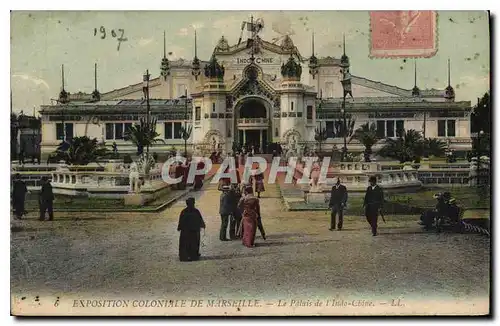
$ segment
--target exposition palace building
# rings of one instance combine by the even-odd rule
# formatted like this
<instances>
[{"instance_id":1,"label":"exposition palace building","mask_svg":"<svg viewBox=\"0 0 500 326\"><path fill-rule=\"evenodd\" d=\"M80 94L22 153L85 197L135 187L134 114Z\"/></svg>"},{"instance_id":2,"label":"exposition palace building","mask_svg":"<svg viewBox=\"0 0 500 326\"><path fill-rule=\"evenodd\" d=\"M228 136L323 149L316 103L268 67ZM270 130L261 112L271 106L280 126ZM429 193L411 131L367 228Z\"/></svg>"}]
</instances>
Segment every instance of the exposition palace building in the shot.
<instances>
[{"instance_id":1,"label":"exposition palace building","mask_svg":"<svg viewBox=\"0 0 500 326\"><path fill-rule=\"evenodd\" d=\"M165 142L156 144L151 150L160 153L174 148L182 150L181 128L186 122L193 126L188 148L199 153L216 147L226 152L231 151L233 142L254 144L257 148L268 142L288 143L292 139L297 144L313 146L316 128L327 128L328 138L322 149L331 150L333 146L340 150L344 141L335 131L336 122L342 117L343 88L341 82L344 72L349 70L350 64L348 56L344 54L338 59L330 57L317 58L314 54L314 37L312 41L312 56L302 56L288 35L275 45L256 36L236 45L229 45L224 36L220 39L209 61L201 61L196 54L196 40L193 60L168 61L164 50L158 77L152 78L148 81L151 115L157 119L157 131ZM448 85L439 90L419 89L416 84L411 90L351 75L352 96L346 98L345 113L348 118L355 120L355 128L367 122L374 122L381 137L395 137L402 128L419 130L427 137L435 137L444 139L450 148L460 152L471 150L470 119L471 105L470 101L455 102L455 93L450 84L448 66ZM145 82L139 83L101 94L96 88L92 94L78 93L70 94L63 88L56 104L42 106L42 153L52 152L64 137L87 136L104 140L108 146L115 142L120 152L135 152L135 147L123 139L127 128L146 115L147 106L144 89ZM363 151L363 145L353 141L348 144L349 151Z\"/></svg>"}]
</instances>

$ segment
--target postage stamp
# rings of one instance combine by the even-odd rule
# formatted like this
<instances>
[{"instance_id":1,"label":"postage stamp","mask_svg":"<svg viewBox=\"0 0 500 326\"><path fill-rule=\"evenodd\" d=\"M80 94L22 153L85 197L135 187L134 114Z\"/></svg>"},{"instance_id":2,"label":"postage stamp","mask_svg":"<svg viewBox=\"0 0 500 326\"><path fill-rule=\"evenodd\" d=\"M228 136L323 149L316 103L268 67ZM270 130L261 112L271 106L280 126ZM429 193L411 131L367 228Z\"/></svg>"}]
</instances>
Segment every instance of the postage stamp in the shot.
<instances>
[{"instance_id":1,"label":"postage stamp","mask_svg":"<svg viewBox=\"0 0 500 326\"><path fill-rule=\"evenodd\" d=\"M437 51L437 15L435 11L372 11L370 14L370 29L371 35L370 56L375 58L416 57L431 57L435 55Z\"/></svg>"}]
</instances>

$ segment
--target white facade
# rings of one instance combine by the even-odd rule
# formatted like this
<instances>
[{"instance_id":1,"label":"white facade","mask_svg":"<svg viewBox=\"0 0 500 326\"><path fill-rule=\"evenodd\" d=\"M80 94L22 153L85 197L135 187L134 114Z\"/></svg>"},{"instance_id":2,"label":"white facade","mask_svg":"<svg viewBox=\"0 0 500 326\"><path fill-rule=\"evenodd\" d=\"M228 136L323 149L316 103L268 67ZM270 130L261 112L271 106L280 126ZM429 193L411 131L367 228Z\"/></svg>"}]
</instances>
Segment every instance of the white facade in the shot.
<instances>
[{"instance_id":1,"label":"white facade","mask_svg":"<svg viewBox=\"0 0 500 326\"><path fill-rule=\"evenodd\" d=\"M188 142L190 149L200 145L212 147L216 146L226 152L231 151L233 143L251 143L259 147L271 142L286 143L292 135L297 142L314 142L315 128L330 128L340 117L343 95L341 61L332 57L319 58L316 72L309 67L309 59L302 56L288 36L278 45L267 42L256 37L253 50L254 58L252 62L251 48L246 43L230 46L222 37L214 51L218 67L211 61L200 61L199 70L194 69L191 60L181 60L170 62L161 69L161 75L149 81L149 94L153 116L157 117L157 131L166 143L155 145L155 151L164 151L174 146L179 149L185 142L176 135L180 125L186 123L186 111L184 99L178 99L188 92L187 122L193 126L193 132ZM356 76L351 76L353 98L346 99L345 112L355 120L355 128L367 122L376 123L387 137L394 137L399 126L424 132L426 137L436 137L449 140L450 147L465 151L471 148L469 115L471 102L454 102L454 96L447 96L447 90L419 90L418 96L409 90ZM94 137L110 142L116 142L120 151L135 151L131 144L123 140L124 130L147 112L142 83L101 94L99 100L92 100L91 95L78 93L70 95L68 103L42 107L42 152L51 152L61 140L61 123L72 124L72 135ZM284 78L282 68L291 59L303 68L299 78ZM343 139L331 138L325 143L325 149L340 145ZM360 144L350 143L349 150L363 150ZM211 72L223 67L223 73L216 76Z\"/></svg>"}]
</instances>

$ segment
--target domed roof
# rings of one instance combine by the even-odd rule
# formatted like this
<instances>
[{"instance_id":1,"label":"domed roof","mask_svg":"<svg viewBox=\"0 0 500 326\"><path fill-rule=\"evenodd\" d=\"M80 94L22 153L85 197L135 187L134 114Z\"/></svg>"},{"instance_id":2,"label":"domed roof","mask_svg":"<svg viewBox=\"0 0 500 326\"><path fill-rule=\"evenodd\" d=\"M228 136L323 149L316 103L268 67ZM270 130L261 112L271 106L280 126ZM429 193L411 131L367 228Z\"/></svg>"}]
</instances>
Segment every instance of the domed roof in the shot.
<instances>
[{"instance_id":1,"label":"domed roof","mask_svg":"<svg viewBox=\"0 0 500 326\"><path fill-rule=\"evenodd\" d=\"M206 78L223 79L225 71L225 68L219 64L214 54L212 57L209 62L205 67L204 70Z\"/></svg>"},{"instance_id":2,"label":"domed roof","mask_svg":"<svg viewBox=\"0 0 500 326\"><path fill-rule=\"evenodd\" d=\"M286 64L282 64L281 71L282 76L286 78L293 78L300 79L302 72L302 68L300 64L296 62L292 55L290 56Z\"/></svg>"},{"instance_id":3,"label":"domed roof","mask_svg":"<svg viewBox=\"0 0 500 326\"><path fill-rule=\"evenodd\" d=\"M454 89L451 85L448 85L445 90L445 96L443 96L447 99L453 99L455 98L455 94Z\"/></svg>"},{"instance_id":4,"label":"domed roof","mask_svg":"<svg viewBox=\"0 0 500 326\"><path fill-rule=\"evenodd\" d=\"M414 86L412 90L412 96L420 96L420 89L416 86Z\"/></svg>"},{"instance_id":5,"label":"domed roof","mask_svg":"<svg viewBox=\"0 0 500 326\"><path fill-rule=\"evenodd\" d=\"M349 57L344 53L341 57L340 64L343 67L348 67L350 65L349 61Z\"/></svg>"},{"instance_id":6,"label":"domed roof","mask_svg":"<svg viewBox=\"0 0 500 326\"><path fill-rule=\"evenodd\" d=\"M216 46L216 50L219 51L228 51L229 49L229 45L227 41L223 35L219 40Z\"/></svg>"},{"instance_id":7,"label":"domed roof","mask_svg":"<svg viewBox=\"0 0 500 326\"><path fill-rule=\"evenodd\" d=\"M289 35L285 35L285 36L282 40L280 46L285 50L292 50L296 47L295 46L292 40Z\"/></svg>"}]
</instances>

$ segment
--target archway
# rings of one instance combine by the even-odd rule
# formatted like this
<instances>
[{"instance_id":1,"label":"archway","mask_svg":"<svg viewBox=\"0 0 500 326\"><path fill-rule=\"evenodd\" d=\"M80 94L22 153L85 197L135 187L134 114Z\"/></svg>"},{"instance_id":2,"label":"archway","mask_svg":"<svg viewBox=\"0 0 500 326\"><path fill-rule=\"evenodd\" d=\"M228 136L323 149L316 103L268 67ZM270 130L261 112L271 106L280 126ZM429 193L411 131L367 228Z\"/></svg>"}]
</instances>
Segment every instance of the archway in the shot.
<instances>
[{"instance_id":1,"label":"archway","mask_svg":"<svg viewBox=\"0 0 500 326\"><path fill-rule=\"evenodd\" d=\"M267 99L255 95L251 96L246 96L238 100L235 106L235 122L234 126L236 142L248 150L254 149L257 153L266 152L268 141L272 140L271 125L272 105Z\"/></svg>"},{"instance_id":2,"label":"archway","mask_svg":"<svg viewBox=\"0 0 500 326\"><path fill-rule=\"evenodd\" d=\"M239 117L242 118L267 118L267 111L265 106L262 102L262 101L254 99L250 99L246 101L245 101L242 105L239 112Z\"/></svg>"}]
</instances>

